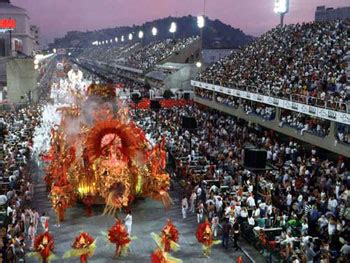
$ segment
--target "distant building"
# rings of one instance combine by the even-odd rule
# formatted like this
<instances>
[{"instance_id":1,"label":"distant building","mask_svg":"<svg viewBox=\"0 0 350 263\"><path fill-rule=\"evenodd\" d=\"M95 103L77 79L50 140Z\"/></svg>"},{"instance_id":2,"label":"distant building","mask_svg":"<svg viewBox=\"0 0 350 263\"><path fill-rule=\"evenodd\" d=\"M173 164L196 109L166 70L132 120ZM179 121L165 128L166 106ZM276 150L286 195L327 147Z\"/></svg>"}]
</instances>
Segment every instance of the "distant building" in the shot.
<instances>
[{"instance_id":1,"label":"distant building","mask_svg":"<svg viewBox=\"0 0 350 263\"><path fill-rule=\"evenodd\" d=\"M316 8L315 17L315 21L330 21L334 20L339 19L345 20L350 18L350 6L348 7L344 7L334 8L330 7L326 8L325 6L319 6Z\"/></svg>"},{"instance_id":2,"label":"distant building","mask_svg":"<svg viewBox=\"0 0 350 263\"><path fill-rule=\"evenodd\" d=\"M1 100L5 100L9 99L3 94L13 94L12 98L12 102L24 102L30 92L20 90L13 81L7 78L16 74L19 79L18 82L26 79L26 80L35 78L32 71L28 71L28 65L32 64L32 69L34 66L32 57L39 49L39 29L35 26L30 26L30 19L25 9L12 5L9 0L0 0L0 86ZM36 88L31 86L32 81L28 83L28 89L33 90ZM18 69L14 71L13 65L18 65ZM28 76L24 77L26 73L21 71L22 70L26 71ZM15 64L13 62L13 60L17 60Z\"/></svg>"},{"instance_id":3,"label":"distant building","mask_svg":"<svg viewBox=\"0 0 350 263\"><path fill-rule=\"evenodd\" d=\"M232 53L232 49L204 49L202 55L203 53L203 61L206 65L214 63Z\"/></svg>"},{"instance_id":4,"label":"distant building","mask_svg":"<svg viewBox=\"0 0 350 263\"><path fill-rule=\"evenodd\" d=\"M31 33L31 34L34 38L34 46L33 50L35 54L36 53L39 52L41 48L40 47L40 42L39 37L40 39L40 30L38 26L33 25L30 27Z\"/></svg>"}]
</instances>

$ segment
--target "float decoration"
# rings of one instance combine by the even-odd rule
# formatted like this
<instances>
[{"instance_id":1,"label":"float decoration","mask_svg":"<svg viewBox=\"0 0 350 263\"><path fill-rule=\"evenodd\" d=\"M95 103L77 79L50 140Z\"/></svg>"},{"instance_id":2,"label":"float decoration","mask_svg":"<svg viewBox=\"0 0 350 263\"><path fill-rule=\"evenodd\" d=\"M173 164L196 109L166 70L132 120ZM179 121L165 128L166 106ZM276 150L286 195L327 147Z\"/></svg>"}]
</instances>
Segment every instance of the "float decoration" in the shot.
<instances>
[{"instance_id":1,"label":"float decoration","mask_svg":"<svg viewBox=\"0 0 350 263\"><path fill-rule=\"evenodd\" d=\"M94 253L96 248L96 240L87 233L83 232L78 235L75 239L72 245L72 249L68 251L64 254L63 259L65 259L73 257L80 257L80 262L82 263L86 263L88 262L88 258L93 256Z\"/></svg>"},{"instance_id":2,"label":"float decoration","mask_svg":"<svg viewBox=\"0 0 350 263\"><path fill-rule=\"evenodd\" d=\"M114 215L117 210L127 207L138 197L148 197L162 202L167 209L173 203L168 193L170 185L170 177L165 171L166 157L164 140L153 147L147 139L143 131L127 117L128 111L124 108L117 108L113 91L110 85L92 84L88 89L87 93L89 97L79 105L74 105L70 107L62 107L58 109L62 116L60 125L51 131L51 148L48 153L43 153L43 158L49 162L45 180L51 192L51 200L59 219L63 219L64 211L75 203L76 198L80 200L86 205L87 214L90 215L92 203L105 203L105 214Z\"/></svg>"}]
</instances>

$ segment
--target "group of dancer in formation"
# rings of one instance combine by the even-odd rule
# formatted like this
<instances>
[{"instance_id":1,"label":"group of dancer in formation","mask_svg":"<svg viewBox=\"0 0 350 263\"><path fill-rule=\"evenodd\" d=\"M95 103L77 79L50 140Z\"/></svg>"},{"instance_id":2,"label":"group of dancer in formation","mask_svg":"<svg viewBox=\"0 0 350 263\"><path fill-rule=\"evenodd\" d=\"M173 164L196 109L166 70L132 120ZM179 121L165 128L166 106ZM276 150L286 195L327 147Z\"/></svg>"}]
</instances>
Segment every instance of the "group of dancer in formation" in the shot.
<instances>
[{"instance_id":1,"label":"group of dancer in formation","mask_svg":"<svg viewBox=\"0 0 350 263\"><path fill-rule=\"evenodd\" d=\"M151 255L151 263L180 263L183 261L170 255L171 251L177 251L181 248L178 243L179 239L179 231L169 218L166 224L158 235L152 232L151 235L157 245L157 247ZM111 244L115 245L115 255L118 257L126 256L128 253L130 244L136 237L131 236L130 228L126 227L122 220L116 219L115 224L109 229L107 233L102 233L102 236ZM65 259L75 257L80 258L80 263L87 263L89 258L95 254L97 238L92 237L88 232L82 232L74 239L70 250L65 253L62 258ZM35 238L34 247L34 252L30 253L29 256L35 256L44 263L46 263L58 258L54 253L54 238L48 230L48 225L46 225L44 232ZM209 257L211 253L211 247L221 242L213 239L213 233L209 222L207 220L199 225L196 232L196 237L198 241L202 246L203 255Z\"/></svg>"}]
</instances>

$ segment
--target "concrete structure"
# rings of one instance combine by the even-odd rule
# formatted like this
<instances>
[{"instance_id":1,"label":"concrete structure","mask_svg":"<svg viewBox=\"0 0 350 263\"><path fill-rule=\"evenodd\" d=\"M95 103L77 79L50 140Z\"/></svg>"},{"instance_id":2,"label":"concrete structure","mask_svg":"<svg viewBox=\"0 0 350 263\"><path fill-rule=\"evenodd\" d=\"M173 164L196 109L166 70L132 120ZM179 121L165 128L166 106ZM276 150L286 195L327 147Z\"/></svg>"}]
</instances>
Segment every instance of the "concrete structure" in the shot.
<instances>
[{"instance_id":1,"label":"concrete structure","mask_svg":"<svg viewBox=\"0 0 350 263\"><path fill-rule=\"evenodd\" d=\"M198 72L198 68L194 64L176 63L172 63L168 62L164 64L156 66L153 71L152 71L145 75L147 81L152 88L160 88L164 90L167 89L176 90L180 89L185 90L191 89L190 81Z\"/></svg>"},{"instance_id":2,"label":"concrete structure","mask_svg":"<svg viewBox=\"0 0 350 263\"><path fill-rule=\"evenodd\" d=\"M36 89L37 83L37 72L34 68L34 64L33 59L28 58L26 59L18 59L14 58L7 61L6 74L7 72L7 80L8 100L12 103L37 102L38 98L38 89Z\"/></svg>"},{"instance_id":3,"label":"concrete structure","mask_svg":"<svg viewBox=\"0 0 350 263\"><path fill-rule=\"evenodd\" d=\"M330 21L338 19L340 19L344 20L350 18L350 6L346 7L333 8L331 7L326 8L325 6L319 6L316 8L315 17L315 21Z\"/></svg>"},{"instance_id":4,"label":"concrete structure","mask_svg":"<svg viewBox=\"0 0 350 263\"><path fill-rule=\"evenodd\" d=\"M25 54L31 56L35 45L35 37L32 35L30 23L30 19L25 9L12 5L9 0L0 0L0 19L15 19L15 28L12 30L7 30L4 32L0 33L0 40L5 41L6 51L8 51L4 53L8 56L11 55L9 51L9 47L11 47L10 50L17 51Z\"/></svg>"},{"instance_id":5,"label":"concrete structure","mask_svg":"<svg viewBox=\"0 0 350 263\"><path fill-rule=\"evenodd\" d=\"M40 30L38 26L33 25L30 27L31 33L31 34L34 38L34 43L33 52L36 53L40 51L41 50L40 45Z\"/></svg>"},{"instance_id":6,"label":"concrete structure","mask_svg":"<svg viewBox=\"0 0 350 263\"><path fill-rule=\"evenodd\" d=\"M39 36L40 32L37 26L30 26L30 19L25 9L12 5L9 0L0 0L0 94L7 88L8 94L17 94L20 90L9 91L9 86L16 87L17 83L9 83L7 77L12 75L14 72L6 73L7 64L13 57L25 59L20 63L18 59L16 64L22 64L27 66L21 66L20 69L26 69L29 61L24 58L27 56L32 56L35 52L39 51ZM28 73L22 72L18 72L17 76L24 76ZM25 84L29 89L33 91L34 87L29 87L32 82ZM2 95L2 100L6 100L9 99ZM33 61L32 62L30 71L33 71ZM26 97L26 94L22 94L18 97ZM17 81L23 82L23 80L19 80ZM17 98L17 95L12 98Z\"/></svg>"},{"instance_id":7,"label":"concrete structure","mask_svg":"<svg viewBox=\"0 0 350 263\"><path fill-rule=\"evenodd\" d=\"M235 108L226 106L217 102L215 93L212 100L205 99L195 96L194 100L198 103L209 107L218 110L245 120L251 122L261 125L261 126L281 133L307 143L311 144L347 157L350 157L350 145L345 144L337 142L336 135L336 125L335 121L331 122L330 131L328 135L324 137L317 136L311 133L305 132L302 136L297 130L286 125L282 126L279 125L281 120L281 108L276 107L276 115L274 120L268 121L256 115L250 114L246 114L242 108L242 107ZM239 105L242 105L241 100L243 99L239 99L240 101Z\"/></svg>"}]
</instances>

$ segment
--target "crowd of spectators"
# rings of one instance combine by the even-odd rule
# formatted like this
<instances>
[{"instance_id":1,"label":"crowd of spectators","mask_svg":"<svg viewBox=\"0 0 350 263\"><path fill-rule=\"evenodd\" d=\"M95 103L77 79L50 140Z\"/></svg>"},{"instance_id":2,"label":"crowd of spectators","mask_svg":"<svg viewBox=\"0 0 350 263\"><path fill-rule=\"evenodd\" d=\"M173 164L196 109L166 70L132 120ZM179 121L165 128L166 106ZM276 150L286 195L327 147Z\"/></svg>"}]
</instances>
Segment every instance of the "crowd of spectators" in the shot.
<instances>
[{"instance_id":1,"label":"crowd of spectators","mask_svg":"<svg viewBox=\"0 0 350 263\"><path fill-rule=\"evenodd\" d=\"M350 126L345 124L338 123L337 126L337 138L341 143L345 143L350 144Z\"/></svg>"},{"instance_id":2,"label":"crowd of spectators","mask_svg":"<svg viewBox=\"0 0 350 263\"><path fill-rule=\"evenodd\" d=\"M177 176L185 189L184 199L188 200L190 213L196 214L198 223L207 218L212 222L212 227L217 236L221 223L226 230L227 220L233 226L239 222L243 234L250 237L262 251L271 250L275 251L281 259L287 262L345 262L350 254L350 220L349 197L350 175L345 159L341 157L337 160L322 159L316 147L308 148L293 140L285 141L272 131L267 131L258 126L239 121L232 117L209 109L202 110L196 106L189 106L184 108L162 109L158 112L146 111L139 112L137 120L152 139L159 140L162 136L166 138L169 156L175 159ZM241 161L244 154L244 147L250 145L266 149L268 161L271 165L271 169L260 171L251 171L244 168ZM181 128L182 116L196 117L198 128L192 131ZM277 233L270 236L266 233Z\"/></svg>"},{"instance_id":3,"label":"crowd of spectators","mask_svg":"<svg viewBox=\"0 0 350 263\"><path fill-rule=\"evenodd\" d=\"M199 80L206 82L218 84L226 87L241 88L267 95L296 100L300 102L323 106L327 103L327 107L344 110L350 95L350 87L347 83L346 69L349 63L344 58L349 49L348 41L349 35L349 21L317 22L289 25L275 28L260 37L252 43L238 50L233 51L230 55L213 64L199 74Z\"/></svg>"},{"instance_id":4,"label":"crowd of spectators","mask_svg":"<svg viewBox=\"0 0 350 263\"><path fill-rule=\"evenodd\" d=\"M3 262L25 262L25 250L33 248L34 237L37 230L39 219L39 215L36 210L30 208L30 203L32 199L34 189L30 172L29 173L30 163L30 158L32 143L32 134L37 123L36 123L38 112L34 107L30 107L17 110L7 111L3 111L0 116L0 190L1 226L2 224L1 238L2 256Z\"/></svg>"},{"instance_id":5,"label":"crowd of spectators","mask_svg":"<svg viewBox=\"0 0 350 263\"><path fill-rule=\"evenodd\" d=\"M188 37L190 38L178 39L168 39L160 41L154 41L147 45L143 46L139 43L120 45L111 44L106 46L101 46L85 48L78 56L79 59L91 61L96 61L110 63L114 63L125 66L138 69L147 69L153 67L158 63L174 54L175 54L186 48L194 42L199 37Z\"/></svg>"},{"instance_id":6,"label":"crowd of spectators","mask_svg":"<svg viewBox=\"0 0 350 263\"><path fill-rule=\"evenodd\" d=\"M304 114L287 110L282 110L281 116L281 120L279 126L282 127L283 125L287 125L300 131L301 136L302 134L303 136L304 132L309 132L318 136L324 137L324 136L328 135L330 126L330 121L328 120L318 118L309 116Z\"/></svg>"},{"instance_id":7,"label":"crowd of spectators","mask_svg":"<svg viewBox=\"0 0 350 263\"><path fill-rule=\"evenodd\" d=\"M243 107L246 114L254 114L264 119L265 120L269 120L269 121L274 119L276 115L276 108L274 107L269 106L265 104L257 103L256 102L242 99Z\"/></svg>"},{"instance_id":8,"label":"crowd of spectators","mask_svg":"<svg viewBox=\"0 0 350 263\"><path fill-rule=\"evenodd\" d=\"M127 58L124 62L124 64L130 67L135 68L142 69L146 69L150 68L154 66L158 63L174 54L178 53L182 50L186 48L194 42L199 37L188 37L190 38L178 39L168 39L161 41L155 41L139 49L131 54Z\"/></svg>"},{"instance_id":9,"label":"crowd of spectators","mask_svg":"<svg viewBox=\"0 0 350 263\"><path fill-rule=\"evenodd\" d=\"M136 50L140 47L140 43L135 43L133 44L121 44L123 45L116 44L112 44L105 46L98 46L86 48L78 55L79 60L80 59L82 58L88 60L96 60L102 62L111 63L115 62L123 57L129 54L129 52Z\"/></svg>"}]
</instances>

